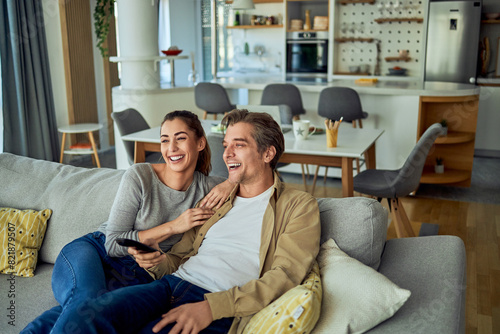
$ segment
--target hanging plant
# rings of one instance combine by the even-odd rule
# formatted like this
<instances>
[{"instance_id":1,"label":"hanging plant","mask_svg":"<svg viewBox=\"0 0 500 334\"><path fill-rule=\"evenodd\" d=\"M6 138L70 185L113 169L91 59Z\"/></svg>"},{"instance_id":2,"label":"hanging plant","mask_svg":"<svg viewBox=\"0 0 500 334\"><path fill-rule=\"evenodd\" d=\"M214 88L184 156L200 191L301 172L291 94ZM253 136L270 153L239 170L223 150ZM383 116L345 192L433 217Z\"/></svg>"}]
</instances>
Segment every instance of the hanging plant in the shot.
<instances>
[{"instance_id":1,"label":"hanging plant","mask_svg":"<svg viewBox=\"0 0 500 334\"><path fill-rule=\"evenodd\" d=\"M97 45L103 57L108 57L108 49L103 46L104 41L105 42L108 35L110 22L114 16L114 4L116 0L97 0L94 12L94 23L95 31L97 39Z\"/></svg>"}]
</instances>

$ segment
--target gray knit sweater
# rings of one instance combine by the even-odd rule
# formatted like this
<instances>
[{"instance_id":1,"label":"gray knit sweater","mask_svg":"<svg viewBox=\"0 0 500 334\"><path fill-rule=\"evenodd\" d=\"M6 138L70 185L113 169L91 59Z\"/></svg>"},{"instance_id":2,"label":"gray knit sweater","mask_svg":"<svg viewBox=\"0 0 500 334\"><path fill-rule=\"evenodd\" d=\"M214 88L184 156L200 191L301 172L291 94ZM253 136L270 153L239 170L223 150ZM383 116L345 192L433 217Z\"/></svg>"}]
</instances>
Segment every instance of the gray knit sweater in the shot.
<instances>
[{"instance_id":1,"label":"gray knit sweater","mask_svg":"<svg viewBox=\"0 0 500 334\"><path fill-rule=\"evenodd\" d=\"M150 164L146 163L133 165L125 172L122 179L107 222L103 223L98 229L106 235L105 246L109 256L118 257L128 255L126 247L119 246L114 240L119 237L132 239L139 241L138 231L152 228L161 224L175 219L186 210L193 207L216 185L224 181L222 177L207 177L195 171L193 182L186 191L178 191L170 188L161 182ZM165 252L181 239L182 234L171 236L171 237L160 243L160 248Z\"/></svg>"}]
</instances>

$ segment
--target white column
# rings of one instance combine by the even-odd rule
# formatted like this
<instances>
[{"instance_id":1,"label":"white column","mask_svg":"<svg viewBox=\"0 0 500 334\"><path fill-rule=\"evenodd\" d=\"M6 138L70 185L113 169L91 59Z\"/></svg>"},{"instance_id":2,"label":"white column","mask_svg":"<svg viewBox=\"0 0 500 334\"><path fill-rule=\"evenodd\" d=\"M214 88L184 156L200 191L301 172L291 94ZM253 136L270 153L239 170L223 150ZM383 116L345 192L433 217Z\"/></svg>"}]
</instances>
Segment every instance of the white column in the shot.
<instances>
[{"instance_id":1,"label":"white column","mask_svg":"<svg viewBox=\"0 0 500 334\"><path fill-rule=\"evenodd\" d=\"M117 0L118 34L120 58L125 58L121 63L121 86L125 89L156 89L160 87L159 69L154 63L153 58L159 56L158 43L158 13L157 0ZM146 59L150 57L152 60L134 61L138 59ZM125 59L129 57L132 62Z\"/></svg>"}]
</instances>

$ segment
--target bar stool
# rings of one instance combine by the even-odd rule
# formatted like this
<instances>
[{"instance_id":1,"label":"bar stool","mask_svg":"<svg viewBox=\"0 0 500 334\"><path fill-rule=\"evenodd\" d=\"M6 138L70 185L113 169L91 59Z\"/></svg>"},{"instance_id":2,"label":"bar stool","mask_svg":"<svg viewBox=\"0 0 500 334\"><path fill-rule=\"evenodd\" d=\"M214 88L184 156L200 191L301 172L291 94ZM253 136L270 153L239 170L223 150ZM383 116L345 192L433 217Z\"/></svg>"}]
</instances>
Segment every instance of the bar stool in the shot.
<instances>
[{"instance_id":1,"label":"bar stool","mask_svg":"<svg viewBox=\"0 0 500 334\"><path fill-rule=\"evenodd\" d=\"M338 120L342 117L344 122L352 123L353 128L357 128L356 123L358 124L360 129L363 128L362 119L366 119L368 117L368 113L363 110L358 93L354 89L346 87L329 87L322 90L319 97L318 108L318 114L327 119ZM319 170L320 165L317 165L313 181L312 193L313 195L314 191ZM360 171L360 162L358 158L356 160L356 167L358 174ZM325 171L324 182L326 182L328 167L325 167Z\"/></svg>"},{"instance_id":2,"label":"bar stool","mask_svg":"<svg viewBox=\"0 0 500 334\"><path fill-rule=\"evenodd\" d=\"M282 124L292 124L292 120L296 120L300 119L300 115L305 114L306 112L303 106L300 90L294 84L267 84L264 88L261 98L261 105L276 105L280 106L280 113L284 110L288 109L288 113L291 113L291 117L282 118ZM301 164L302 175L305 191L307 186L304 168L304 164ZM277 168L288 165L288 163L278 163ZM308 165L305 165L307 172L308 177L309 175L309 170ZM288 108L283 109L284 105Z\"/></svg>"},{"instance_id":3,"label":"bar stool","mask_svg":"<svg viewBox=\"0 0 500 334\"><path fill-rule=\"evenodd\" d=\"M62 163L64 154L74 155L78 155L91 154L95 159L98 168L101 167L100 163L93 134L94 131L100 130L103 126L102 124L92 123L82 123L80 124L76 124L58 127L58 131L62 133L61 153L60 158L60 163ZM91 149L81 148L83 149L73 149L65 150L65 143L67 134L77 134L79 133L87 133L89 140L91 144Z\"/></svg>"},{"instance_id":4,"label":"bar stool","mask_svg":"<svg viewBox=\"0 0 500 334\"><path fill-rule=\"evenodd\" d=\"M291 84L269 84L264 87L261 99L261 105L287 105L291 110L293 120L294 119L298 119L300 115L305 114L305 110L303 106L301 95L299 89L295 85Z\"/></svg>"},{"instance_id":5,"label":"bar stool","mask_svg":"<svg viewBox=\"0 0 500 334\"><path fill-rule=\"evenodd\" d=\"M207 119L207 114L213 114L213 119L216 120L217 118L217 114L224 114L236 108L236 106L231 104L228 96L226 91L223 86L219 84L206 82L200 82L195 87L195 102L196 106L204 111L203 119Z\"/></svg>"}]
</instances>

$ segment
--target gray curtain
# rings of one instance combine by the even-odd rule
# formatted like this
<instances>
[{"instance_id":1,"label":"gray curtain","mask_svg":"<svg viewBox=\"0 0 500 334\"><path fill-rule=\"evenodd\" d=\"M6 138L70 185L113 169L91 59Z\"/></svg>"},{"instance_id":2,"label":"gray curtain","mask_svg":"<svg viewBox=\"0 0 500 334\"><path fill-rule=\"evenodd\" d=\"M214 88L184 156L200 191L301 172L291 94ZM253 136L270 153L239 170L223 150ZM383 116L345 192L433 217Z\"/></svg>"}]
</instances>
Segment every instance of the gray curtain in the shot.
<instances>
[{"instance_id":1,"label":"gray curtain","mask_svg":"<svg viewBox=\"0 0 500 334\"><path fill-rule=\"evenodd\" d=\"M38 0L1 0L0 13L0 51L1 57L4 130L4 151L33 158L53 161L57 161L59 156L58 138L51 82L43 16L42 1Z\"/></svg>"}]
</instances>

